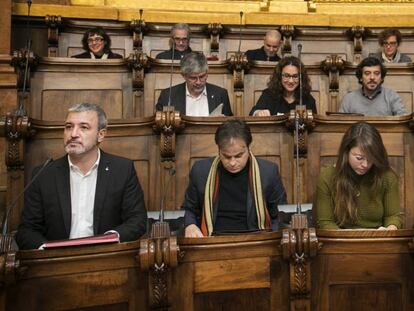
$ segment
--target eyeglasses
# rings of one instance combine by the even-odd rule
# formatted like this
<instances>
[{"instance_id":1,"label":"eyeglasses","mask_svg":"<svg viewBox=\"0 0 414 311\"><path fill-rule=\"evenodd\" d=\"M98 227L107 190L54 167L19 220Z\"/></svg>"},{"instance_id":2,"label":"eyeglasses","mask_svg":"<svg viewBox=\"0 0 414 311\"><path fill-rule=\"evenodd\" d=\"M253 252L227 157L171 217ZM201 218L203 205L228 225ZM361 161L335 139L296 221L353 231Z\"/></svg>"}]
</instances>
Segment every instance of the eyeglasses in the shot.
<instances>
[{"instance_id":1,"label":"eyeglasses","mask_svg":"<svg viewBox=\"0 0 414 311\"><path fill-rule=\"evenodd\" d=\"M184 43L188 42L188 40L190 39L186 38L173 37L173 39L174 41L179 43L180 42Z\"/></svg>"},{"instance_id":2,"label":"eyeglasses","mask_svg":"<svg viewBox=\"0 0 414 311\"><path fill-rule=\"evenodd\" d=\"M199 74L187 75L186 78L189 81L193 83L198 82L196 81L204 82L206 81L208 76L207 72L206 72Z\"/></svg>"},{"instance_id":3,"label":"eyeglasses","mask_svg":"<svg viewBox=\"0 0 414 311\"><path fill-rule=\"evenodd\" d=\"M298 81L299 79L299 75L297 74L292 75L285 73L284 73L281 75L283 80L288 81L291 79L294 81Z\"/></svg>"},{"instance_id":4,"label":"eyeglasses","mask_svg":"<svg viewBox=\"0 0 414 311\"><path fill-rule=\"evenodd\" d=\"M393 42L383 42L383 46L386 47L396 47L398 44L399 43L395 41Z\"/></svg>"},{"instance_id":5,"label":"eyeglasses","mask_svg":"<svg viewBox=\"0 0 414 311\"><path fill-rule=\"evenodd\" d=\"M88 44L96 43L100 43L105 40L101 37L97 37L95 38L88 38L87 40Z\"/></svg>"}]
</instances>

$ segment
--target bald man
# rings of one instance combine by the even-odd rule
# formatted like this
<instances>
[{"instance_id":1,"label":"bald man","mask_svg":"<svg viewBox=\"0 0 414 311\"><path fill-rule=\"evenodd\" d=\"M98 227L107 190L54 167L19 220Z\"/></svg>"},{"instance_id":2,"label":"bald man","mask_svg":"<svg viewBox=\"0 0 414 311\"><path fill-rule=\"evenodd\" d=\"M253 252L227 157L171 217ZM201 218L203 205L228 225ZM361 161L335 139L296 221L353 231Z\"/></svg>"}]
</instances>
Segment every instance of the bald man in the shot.
<instances>
[{"instance_id":1,"label":"bald man","mask_svg":"<svg viewBox=\"0 0 414 311\"><path fill-rule=\"evenodd\" d=\"M253 50L249 50L245 53L248 60L269 61L279 61L280 57L277 54L282 40L280 32L276 30L270 30L265 34L264 39L264 43L262 47L258 49Z\"/></svg>"}]
</instances>

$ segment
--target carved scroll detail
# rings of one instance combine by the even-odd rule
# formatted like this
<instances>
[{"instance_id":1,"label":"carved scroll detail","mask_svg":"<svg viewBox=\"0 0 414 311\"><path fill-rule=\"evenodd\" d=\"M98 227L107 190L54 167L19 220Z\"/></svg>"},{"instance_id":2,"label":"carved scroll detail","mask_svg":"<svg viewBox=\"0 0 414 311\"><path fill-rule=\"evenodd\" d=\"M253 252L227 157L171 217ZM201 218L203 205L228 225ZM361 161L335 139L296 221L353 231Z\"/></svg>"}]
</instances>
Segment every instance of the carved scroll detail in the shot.
<instances>
[{"instance_id":1,"label":"carved scroll detail","mask_svg":"<svg viewBox=\"0 0 414 311\"><path fill-rule=\"evenodd\" d=\"M31 124L29 118L26 116L8 115L1 118L0 123L0 132L4 135L0 135L6 137L7 142L6 161L7 168L10 170L22 169L24 164L23 153L23 146L22 139L28 137L32 136L34 132L31 128Z\"/></svg>"},{"instance_id":2,"label":"carved scroll detail","mask_svg":"<svg viewBox=\"0 0 414 311\"><path fill-rule=\"evenodd\" d=\"M244 88L244 74L248 72L249 68L249 63L245 54L241 53L235 53L237 54L231 56L229 61L228 66L229 71L233 73L233 86L235 91L238 90L242 91Z\"/></svg>"},{"instance_id":3,"label":"carved scroll detail","mask_svg":"<svg viewBox=\"0 0 414 311\"><path fill-rule=\"evenodd\" d=\"M167 282L168 270L177 266L178 264L178 258L179 248L176 237L171 235L168 223L164 222L157 222L153 224L149 237L141 239L140 250L139 256L142 270L150 272L150 278L149 282L150 290L150 307L153 309L165 309L169 307L168 296L168 287Z\"/></svg>"},{"instance_id":4,"label":"carved scroll detail","mask_svg":"<svg viewBox=\"0 0 414 311\"><path fill-rule=\"evenodd\" d=\"M221 23L210 23L207 27L206 31L210 36L210 52L215 53L219 52L219 44L220 36L222 36L224 32L224 29Z\"/></svg>"},{"instance_id":5,"label":"carved scroll detail","mask_svg":"<svg viewBox=\"0 0 414 311\"><path fill-rule=\"evenodd\" d=\"M144 87L144 83L145 71L146 70L150 68L150 64L148 60L148 58L145 53L144 53L140 50L134 50L129 56L126 60L129 67L131 68L133 76L133 87L134 91L139 91L137 90L143 91Z\"/></svg>"},{"instance_id":6,"label":"carved scroll detail","mask_svg":"<svg viewBox=\"0 0 414 311\"><path fill-rule=\"evenodd\" d=\"M28 72L26 82L26 90L30 88L30 74L33 69L37 66L38 62L38 58L34 55L33 51L28 52L27 50L23 49L14 51L11 63L15 69L17 74L17 87L19 91L23 89L24 81L24 76L26 65L27 57L28 59Z\"/></svg>"},{"instance_id":7,"label":"carved scroll detail","mask_svg":"<svg viewBox=\"0 0 414 311\"><path fill-rule=\"evenodd\" d=\"M282 238L281 245L283 258L289 261L290 267L290 290L291 310L310 310L310 295L311 285L310 262L310 258L316 256L318 249L322 246L318 242L315 229L314 228L296 227L296 229L292 223L292 229L284 229L282 233ZM307 216L304 215L294 215L293 217L303 218ZM308 225L302 220L296 222L306 226Z\"/></svg>"},{"instance_id":8,"label":"carved scroll detail","mask_svg":"<svg viewBox=\"0 0 414 311\"><path fill-rule=\"evenodd\" d=\"M354 41L354 57L353 61L358 64L362 59L363 41L371 32L370 30L362 26L353 26L347 30L346 34L350 39Z\"/></svg>"},{"instance_id":9,"label":"carved scroll detail","mask_svg":"<svg viewBox=\"0 0 414 311\"><path fill-rule=\"evenodd\" d=\"M287 128L295 133L296 125L295 127L296 117L299 125L298 137L299 145L299 156L304 157L307 152L307 139L308 131L313 129L314 126L313 121L313 115L311 110L307 110L305 106L300 107L299 105L295 110L291 110L288 119L286 123ZM294 150L296 150L296 139L295 144ZM296 157L296 152L295 155Z\"/></svg>"},{"instance_id":10,"label":"carved scroll detail","mask_svg":"<svg viewBox=\"0 0 414 311\"><path fill-rule=\"evenodd\" d=\"M338 111L338 103L339 81L339 77L342 73L345 67L345 63L339 55L333 54L334 55L327 56L325 60L321 62L321 68L329 77L330 106L329 109L331 111Z\"/></svg>"},{"instance_id":11,"label":"carved scroll detail","mask_svg":"<svg viewBox=\"0 0 414 311\"><path fill-rule=\"evenodd\" d=\"M160 147L161 161L173 161L175 157L175 151L176 133L182 129L184 125L181 121L180 113L178 111L174 111L174 106L166 106L162 112L156 112L155 120L155 124L153 128L155 132L160 133Z\"/></svg>"},{"instance_id":12,"label":"carved scroll detail","mask_svg":"<svg viewBox=\"0 0 414 311\"><path fill-rule=\"evenodd\" d=\"M58 50L59 32L59 28L62 24L62 20L61 16L51 15L46 15L45 17L45 21L46 25L48 28L48 56L51 57L57 57L58 55Z\"/></svg>"},{"instance_id":13,"label":"carved scroll detail","mask_svg":"<svg viewBox=\"0 0 414 311\"><path fill-rule=\"evenodd\" d=\"M142 44L145 33L148 31L148 27L142 17L143 10L141 8L140 13L140 18L138 19L133 19L130 24L130 30L132 31L133 35L133 49L136 50L142 51Z\"/></svg>"},{"instance_id":14,"label":"carved scroll detail","mask_svg":"<svg viewBox=\"0 0 414 311\"><path fill-rule=\"evenodd\" d=\"M279 30L282 35L283 41L283 45L281 49L281 52L283 56L287 56L291 55L292 51L292 39L294 39L297 33L297 29L292 25L282 25Z\"/></svg>"}]
</instances>

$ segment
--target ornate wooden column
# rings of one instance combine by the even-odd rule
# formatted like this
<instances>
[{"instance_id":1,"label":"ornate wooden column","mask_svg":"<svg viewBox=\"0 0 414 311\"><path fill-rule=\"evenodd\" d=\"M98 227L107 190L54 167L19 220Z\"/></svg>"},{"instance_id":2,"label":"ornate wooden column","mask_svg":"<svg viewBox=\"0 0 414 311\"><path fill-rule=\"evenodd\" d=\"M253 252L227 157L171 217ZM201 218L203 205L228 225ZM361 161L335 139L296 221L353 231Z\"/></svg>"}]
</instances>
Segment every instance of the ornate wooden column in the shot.
<instances>
[{"instance_id":1,"label":"ornate wooden column","mask_svg":"<svg viewBox=\"0 0 414 311\"><path fill-rule=\"evenodd\" d=\"M353 63L357 63L361 62L362 59L363 41L370 32L370 30L369 29L362 26L353 26L346 31L346 35L354 42L354 52Z\"/></svg>"},{"instance_id":2,"label":"ornate wooden column","mask_svg":"<svg viewBox=\"0 0 414 311\"><path fill-rule=\"evenodd\" d=\"M329 77L329 95L330 93L329 102L329 111L338 111L339 109L338 97L339 89L339 77L342 73L344 69L345 62L339 55L333 54L334 55L327 56L325 60L321 62L321 68Z\"/></svg>"},{"instance_id":3,"label":"ornate wooden column","mask_svg":"<svg viewBox=\"0 0 414 311\"><path fill-rule=\"evenodd\" d=\"M294 39L297 33L297 29L292 25L282 25L279 30L282 35L283 41L283 43L281 51L283 57L286 56L290 56L292 52L292 39Z\"/></svg>"},{"instance_id":4,"label":"ornate wooden column","mask_svg":"<svg viewBox=\"0 0 414 311\"><path fill-rule=\"evenodd\" d=\"M144 109L145 105L144 96L144 84L145 70L149 69L150 66L147 55L143 52L142 48L142 44L144 36L148 29L148 28L145 22L142 18L143 11L141 8L140 13L140 19L136 19L132 20L129 27L132 33L133 49L132 53L128 56L126 60L128 65L132 71L133 94L133 98L134 112L135 117L142 117L145 113Z\"/></svg>"},{"instance_id":5,"label":"ornate wooden column","mask_svg":"<svg viewBox=\"0 0 414 311\"><path fill-rule=\"evenodd\" d=\"M45 18L45 22L48 29L48 57L59 57L58 52L59 32L59 28L62 24L62 20L61 16L52 15L46 15Z\"/></svg>"},{"instance_id":6,"label":"ornate wooden column","mask_svg":"<svg viewBox=\"0 0 414 311\"><path fill-rule=\"evenodd\" d=\"M244 109L244 75L249 69L249 63L244 53L237 53L231 56L229 61L228 66L229 71L233 73L233 81L234 95L232 111L235 116L243 116L244 114L243 107Z\"/></svg>"},{"instance_id":7,"label":"ornate wooden column","mask_svg":"<svg viewBox=\"0 0 414 311\"><path fill-rule=\"evenodd\" d=\"M319 246L315 229L308 227L307 216L298 211L292 217L291 224L291 228L283 230L281 245L283 258L289 262L290 286L290 311L311 311L311 276L310 259L316 256ZM313 128L313 118L312 111L306 110L306 106L298 106L296 109L291 111L286 126L298 136L298 145L300 158L306 156L307 150L307 132ZM296 133L296 121L298 124L298 133ZM295 198L295 201L301 203L300 199ZM294 184L300 182L295 179ZM302 183L299 188L304 189ZM296 150L296 138L294 151ZM305 170L302 169L301 176Z\"/></svg>"},{"instance_id":8,"label":"ornate wooden column","mask_svg":"<svg viewBox=\"0 0 414 311\"><path fill-rule=\"evenodd\" d=\"M7 192L6 209L11 207L8 219L8 232L16 230L19 223L23 205L23 197L16 201L24 186L24 139L33 135L29 118L27 116L13 115L9 114L0 118L0 136L1 136L6 138L5 159L7 170Z\"/></svg>"},{"instance_id":9,"label":"ornate wooden column","mask_svg":"<svg viewBox=\"0 0 414 311\"><path fill-rule=\"evenodd\" d=\"M317 255L318 250L321 246L317 238L315 228L307 228L306 215L300 214L296 214L292 216L292 224L290 229L283 229L281 245L283 258L289 262L290 284L290 311L311 311L311 299L310 295L311 291L311 277L310 260Z\"/></svg>"},{"instance_id":10,"label":"ornate wooden column","mask_svg":"<svg viewBox=\"0 0 414 311\"><path fill-rule=\"evenodd\" d=\"M293 165L292 177L293 175L292 186L296 189L294 197L295 203L299 199L300 202L307 197L306 189L307 171L308 173L307 165L310 165L307 160L308 140L308 132L312 130L314 126L313 121L313 115L311 110L306 110L306 106L297 106L296 110L291 110L287 122L286 120L286 125L289 131L293 133L294 146L292 158L296 160L296 127L295 122L298 121L298 139L299 159L297 159L298 165ZM300 184L298 188L294 185Z\"/></svg>"},{"instance_id":11,"label":"ornate wooden column","mask_svg":"<svg viewBox=\"0 0 414 311\"><path fill-rule=\"evenodd\" d=\"M172 268L176 267L178 263L179 249L176 236L171 236L169 224L161 220L153 224L148 237L141 239L140 250L140 257L141 269L145 271L149 271L149 304L151 309L163 310L167 310L171 304L168 298L168 271ZM161 190L162 201L169 201L171 196L167 198L167 194L174 194L176 191L170 191L164 185L173 185L171 178L175 175L170 173L175 171L175 152L176 132L180 131L183 127L179 112L174 110L172 106L166 106L162 112L158 111L155 118L154 130L160 134L161 180L160 188Z\"/></svg>"},{"instance_id":12,"label":"ornate wooden column","mask_svg":"<svg viewBox=\"0 0 414 311\"><path fill-rule=\"evenodd\" d=\"M219 51L219 44L220 36L224 33L224 29L221 23L210 23L206 28L206 32L209 34L210 38L210 52L213 53L218 53Z\"/></svg>"}]
</instances>

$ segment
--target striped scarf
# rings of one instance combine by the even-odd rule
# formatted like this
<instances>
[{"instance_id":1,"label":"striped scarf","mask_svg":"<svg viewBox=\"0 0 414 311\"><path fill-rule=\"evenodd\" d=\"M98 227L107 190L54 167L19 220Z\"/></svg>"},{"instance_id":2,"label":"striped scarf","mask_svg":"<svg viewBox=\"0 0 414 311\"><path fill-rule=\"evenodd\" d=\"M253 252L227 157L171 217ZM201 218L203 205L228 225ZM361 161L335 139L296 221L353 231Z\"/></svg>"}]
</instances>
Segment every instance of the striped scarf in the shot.
<instances>
[{"instance_id":1,"label":"striped scarf","mask_svg":"<svg viewBox=\"0 0 414 311\"><path fill-rule=\"evenodd\" d=\"M209 172L205 188L203 211L202 212L201 230L204 236L211 236L214 230L213 221L213 208L218 196L219 190L218 166L220 162L219 155L213 161L212 165ZM263 230L271 227L270 216L266 207L266 203L263 197L259 166L257 160L254 155L250 151L250 163L248 177L249 175L249 189L253 196L254 204L256 209L257 221L259 229Z\"/></svg>"}]
</instances>

